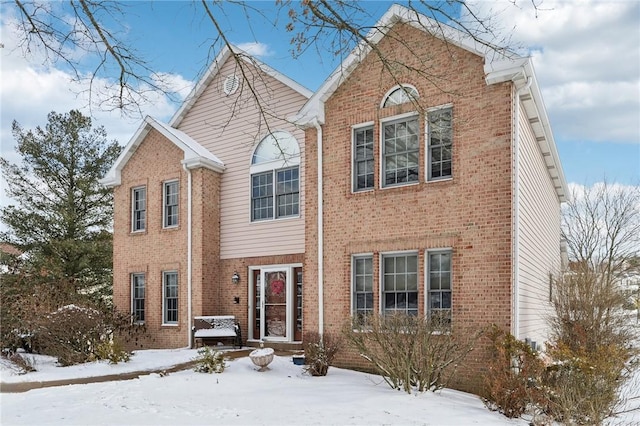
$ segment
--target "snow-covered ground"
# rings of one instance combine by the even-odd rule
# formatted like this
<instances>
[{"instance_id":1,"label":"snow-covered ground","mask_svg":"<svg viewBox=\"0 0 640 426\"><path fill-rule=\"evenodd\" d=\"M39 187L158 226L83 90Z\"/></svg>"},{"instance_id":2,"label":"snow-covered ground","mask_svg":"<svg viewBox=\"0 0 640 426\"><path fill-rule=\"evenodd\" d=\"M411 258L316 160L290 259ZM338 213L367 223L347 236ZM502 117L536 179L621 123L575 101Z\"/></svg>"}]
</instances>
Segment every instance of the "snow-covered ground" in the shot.
<instances>
[{"instance_id":1,"label":"snow-covered ground","mask_svg":"<svg viewBox=\"0 0 640 426\"><path fill-rule=\"evenodd\" d=\"M408 395L391 389L377 376L332 367L327 377L311 377L305 374L301 366L294 365L291 358L276 356L268 371L259 372L247 356L229 361L223 374L206 374L186 370L165 375L155 373L130 380L44 388L21 393L0 393L0 425L170 425L329 425L527 425L526 420L511 420L486 409L478 397L465 393L446 389L439 392ZM39 371L19 376L2 360L0 379L3 383L33 382L92 377L164 369L189 361L197 356L196 350L181 349L177 350L149 350L136 352L130 362L116 365L100 362L67 367L56 367L52 358L39 356L34 360ZM612 421L617 425L640 424L640 412L633 412Z\"/></svg>"},{"instance_id":2,"label":"snow-covered ground","mask_svg":"<svg viewBox=\"0 0 640 426\"><path fill-rule=\"evenodd\" d=\"M276 356L268 371L259 373L248 357L228 361L226 370L221 374L204 374L187 370L165 375L153 374L130 380L35 389L24 393L4 393L0 395L1 412L0 421L2 425L36 425L53 424L76 425L166 425L201 425L205 424L228 425L324 425L328 424L411 425L527 425L524 420L510 420L497 413L487 410L479 398L473 395L451 390L410 395L392 390L377 376L332 367L326 377L312 377L305 374L301 366L294 365L291 358ZM39 371L25 375L15 375L5 364L0 371L2 382L44 381L107 375L142 370L155 370L191 360L197 355L196 350L149 350L136 352L130 362L113 365L100 362L68 367L58 367L49 359L39 357L35 364Z\"/></svg>"}]
</instances>

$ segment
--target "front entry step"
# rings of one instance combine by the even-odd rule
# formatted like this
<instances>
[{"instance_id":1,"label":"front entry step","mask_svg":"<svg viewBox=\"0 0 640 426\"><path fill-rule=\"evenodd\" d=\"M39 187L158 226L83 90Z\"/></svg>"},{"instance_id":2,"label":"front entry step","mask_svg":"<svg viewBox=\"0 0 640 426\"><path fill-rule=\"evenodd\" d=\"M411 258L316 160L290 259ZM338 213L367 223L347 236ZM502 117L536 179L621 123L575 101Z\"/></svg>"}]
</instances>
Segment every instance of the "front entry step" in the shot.
<instances>
[{"instance_id":1,"label":"front entry step","mask_svg":"<svg viewBox=\"0 0 640 426\"><path fill-rule=\"evenodd\" d=\"M277 351L281 351L298 352L303 350L302 342L274 342L264 341L262 346L272 348ZM260 347L260 341L247 341L246 344L247 347L256 347L256 348Z\"/></svg>"}]
</instances>

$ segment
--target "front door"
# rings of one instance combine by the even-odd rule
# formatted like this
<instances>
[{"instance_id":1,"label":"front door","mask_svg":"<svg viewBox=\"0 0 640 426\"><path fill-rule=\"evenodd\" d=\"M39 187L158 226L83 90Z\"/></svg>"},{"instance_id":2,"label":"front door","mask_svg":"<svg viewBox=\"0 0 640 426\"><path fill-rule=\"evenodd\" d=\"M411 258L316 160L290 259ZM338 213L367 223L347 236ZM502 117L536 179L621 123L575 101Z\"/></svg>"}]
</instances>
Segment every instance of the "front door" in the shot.
<instances>
[{"instance_id":1,"label":"front door","mask_svg":"<svg viewBox=\"0 0 640 426\"><path fill-rule=\"evenodd\" d=\"M266 269L261 271L261 277L260 281L262 284L261 293L262 297L261 322L261 338L268 340L289 340L288 330L290 322L288 305L290 282L287 269Z\"/></svg>"},{"instance_id":2,"label":"front door","mask_svg":"<svg viewBox=\"0 0 640 426\"><path fill-rule=\"evenodd\" d=\"M249 337L255 340L278 341L301 341L303 325L303 294L302 269L301 265L280 265L265 267L251 267L249 294L250 306Z\"/></svg>"}]
</instances>

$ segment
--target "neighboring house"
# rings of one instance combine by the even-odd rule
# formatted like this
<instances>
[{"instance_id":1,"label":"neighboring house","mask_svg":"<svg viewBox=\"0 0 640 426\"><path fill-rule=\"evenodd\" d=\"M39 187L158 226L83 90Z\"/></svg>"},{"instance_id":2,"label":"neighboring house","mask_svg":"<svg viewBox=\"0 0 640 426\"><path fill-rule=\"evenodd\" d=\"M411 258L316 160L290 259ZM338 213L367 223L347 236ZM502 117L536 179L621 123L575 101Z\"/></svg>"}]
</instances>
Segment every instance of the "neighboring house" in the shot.
<instances>
[{"instance_id":1,"label":"neighboring house","mask_svg":"<svg viewBox=\"0 0 640 426\"><path fill-rule=\"evenodd\" d=\"M114 301L146 324L152 337L147 347L181 347L192 343L189 328L194 315L233 315L239 318L247 344L267 343L299 347L303 331L338 332L348 318L376 311L436 316L455 327L496 324L520 338L543 343L546 337L545 316L549 309L550 275L561 269L560 205L568 191L530 58L517 57L468 40L461 34L394 4L377 25L388 30L373 32L313 94L257 61L253 61L258 91L277 117L291 117L296 125L275 120L266 128L227 51L222 52L181 109L167 125L147 117L103 182L115 188L114 256ZM384 71L377 52L408 67L394 79ZM345 351L338 361L341 365L364 366L360 357ZM428 58L430 79L410 68L425 68L419 58ZM470 359L471 370L483 370L482 355ZM237 272L239 284L230 278Z\"/></svg>"}]
</instances>

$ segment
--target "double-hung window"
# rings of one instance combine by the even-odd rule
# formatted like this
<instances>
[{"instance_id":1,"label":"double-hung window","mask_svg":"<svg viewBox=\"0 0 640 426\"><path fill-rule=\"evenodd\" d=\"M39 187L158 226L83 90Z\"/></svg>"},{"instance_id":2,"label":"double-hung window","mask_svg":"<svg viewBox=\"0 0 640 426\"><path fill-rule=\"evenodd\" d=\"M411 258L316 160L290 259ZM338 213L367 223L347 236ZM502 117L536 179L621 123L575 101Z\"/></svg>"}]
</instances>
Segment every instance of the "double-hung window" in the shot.
<instances>
[{"instance_id":1,"label":"double-hung window","mask_svg":"<svg viewBox=\"0 0 640 426\"><path fill-rule=\"evenodd\" d=\"M251 168L251 220L256 221L298 216L300 212L300 172L299 168L300 154L297 142L293 136L286 132L277 131L263 138L254 151Z\"/></svg>"},{"instance_id":2,"label":"double-hung window","mask_svg":"<svg viewBox=\"0 0 640 426\"><path fill-rule=\"evenodd\" d=\"M174 227L178 225L179 209L179 181L170 181L168 182L164 182L163 187L163 228Z\"/></svg>"},{"instance_id":3,"label":"double-hung window","mask_svg":"<svg viewBox=\"0 0 640 426\"><path fill-rule=\"evenodd\" d=\"M428 153L429 157L428 164L428 180L435 180L449 178L452 176L452 141L453 137L452 118L452 107L441 108L428 112Z\"/></svg>"},{"instance_id":4,"label":"double-hung window","mask_svg":"<svg viewBox=\"0 0 640 426\"><path fill-rule=\"evenodd\" d=\"M382 312L386 314L401 313L411 315L418 315L418 290L417 279L418 273L417 269L418 257L414 252L409 254L386 254L382 256Z\"/></svg>"},{"instance_id":5,"label":"double-hung window","mask_svg":"<svg viewBox=\"0 0 640 426\"><path fill-rule=\"evenodd\" d=\"M427 271L428 288L427 297L428 314L430 318L438 324L444 327L450 326L451 320L452 294L452 285L451 278L452 272L451 255L451 251L439 251L437 252L428 252Z\"/></svg>"},{"instance_id":6,"label":"double-hung window","mask_svg":"<svg viewBox=\"0 0 640 426\"><path fill-rule=\"evenodd\" d=\"M168 271L163 273L163 324L178 324L178 275L177 271Z\"/></svg>"},{"instance_id":7,"label":"double-hung window","mask_svg":"<svg viewBox=\"0 0 640 426\"><path fill-rule=\"evenodd\" d=\"M352 304L352 313L355 321L361 325L366 325L368 317L372 314L374 309L373 278L373 256L368 255L354 257L352 261L352 271L353 275L352 280L353 285Z\"/></svg>"},{"instance_id":8,"label":"double-hung window","mask_svg":"<svg viewBox=\"0 0 640 426\"><path fill-rule=\"evenodd\" d=\"M146 226L146 187L138 187L132 189L132 232L144 231Z\"/></svg>"},{"instance_id":9,"label":"double-hung window","mask_svg":"<svg viewBox=\"0 0 640 426\"><path fill-rule=\"evenodd\" d=\"M374 153L373 126L367 126L365 127L355 128L353 132L353 187L354 191L360 191L374 188Z\"/></svg>"},{"instance_id":10,"label":"double-hung window","mask_svg":"<svg viewBox=\"0 0 640 426\"><path fill-rule=\"evenodd\" d=\"M145 320L145 273L136 273L131 275L131 284L132 306L132 315L134 323L143 324Z\"/></svg>"},{"instance_id":11,"label":"double-hung window","mask_svg":"<svg viewBox=\"0 0 640 426\"><path fill-rule=\"evenodd\" d=\"M419 140L420 128L417 114L412 116L393 120L382 123L382 168L383 186L389 186L400 185L418 181L419 175Z\"/></svg>"}]
</instances>

